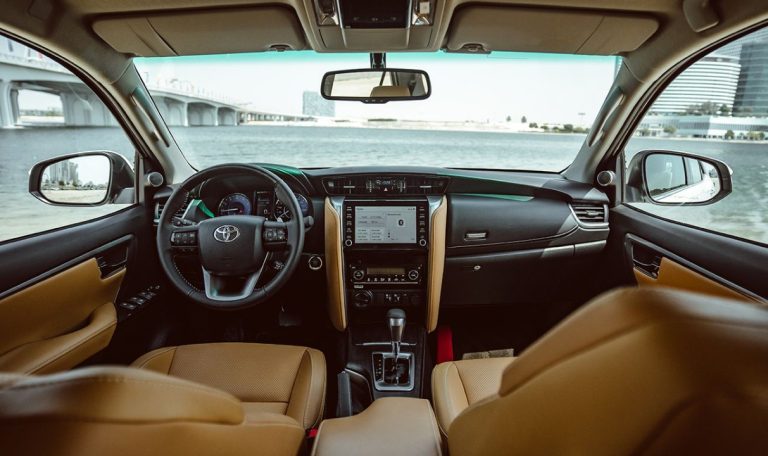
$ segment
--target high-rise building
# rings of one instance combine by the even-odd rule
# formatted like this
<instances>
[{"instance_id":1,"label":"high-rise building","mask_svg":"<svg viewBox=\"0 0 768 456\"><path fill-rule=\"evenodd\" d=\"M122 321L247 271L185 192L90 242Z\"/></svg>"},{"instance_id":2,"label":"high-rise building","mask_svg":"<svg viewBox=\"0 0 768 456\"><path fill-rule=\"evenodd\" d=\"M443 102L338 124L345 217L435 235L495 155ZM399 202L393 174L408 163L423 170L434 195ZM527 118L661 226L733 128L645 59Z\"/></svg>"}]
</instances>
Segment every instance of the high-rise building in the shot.
<instances>
[{"instance_id":1,"label":"high-rise building","mask_svg":"<svg viewBox=\"0 0 768 456\"><path fill-rule=\"evenodd\" d=\"M303 115L315 117L335 117L335 103L332 101L324 99L318 92L306 91L303 94Z\"/></svg>"},{"instance_id":2,"label":"high-rise building","mask_svg":"<svg viewBox=\"0 0 768 456\"><path fill-rule=\"evenodd\" d=\"M734 116L756 116L761 117L768 116L768 33L763 38L742 44L740 52L741 72L738 83L734 106Z\"/></svg>"},{"instance_id":3,"label":"high-rise building","mask_svg":"<svg viewBox=\"0 0 768 456\"><path fill-rule=\"evenodd\" d=\"M733 107L739 81L740 67L738 56L715 53L699 60L684 71L666 88L653 105L650 111L655 114L680 114L696 112L703 107L717 111L723 109L723 113L729 112ZM703 114L713 114L716 112L699 112Z\"/></svg>"}]
</instances>

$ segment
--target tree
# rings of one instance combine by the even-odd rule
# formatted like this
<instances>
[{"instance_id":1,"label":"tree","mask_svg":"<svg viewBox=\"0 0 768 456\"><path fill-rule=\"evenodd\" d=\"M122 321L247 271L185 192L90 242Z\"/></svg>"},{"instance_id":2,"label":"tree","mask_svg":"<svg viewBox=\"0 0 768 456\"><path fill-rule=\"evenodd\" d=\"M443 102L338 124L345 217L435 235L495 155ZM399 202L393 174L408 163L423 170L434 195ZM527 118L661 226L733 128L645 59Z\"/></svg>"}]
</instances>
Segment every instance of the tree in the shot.
<instances>
[{"instance_id":1,"label":"tree","mask_svg":"<svg viewBox=\"0 0 768 456\"><path fill-rule=\"evenodd\" d=\"M735 134L734 131L729 129L725 134L724 137L724 139L731 140L735 138Z\"/></svg>"},{"instance_id":2,"label":"tree","mask_svg":"<svg viewBox=\"0 0 768 456\"><path fill-rule=\"evenodd\" d=\"M731 114L731 109L728 105L724 104L721 104L718 110L719 115L728 116Z\"/></svg>"},{"instance_id":3,"label":"tree","mask_svg":"<svg viewBox=\"0 0 768 456\"><path fill-rule=\"evenodd\" d=\"M527 123L527 118L524 114L521 119L521 123Z\"/></svg>"},{"instance_id":4,"label":"tree","mask_svg":"<svg viewBox=\"0 0 768 456\"><path fill-rule=\"evenodd\" d=\"M511 120L511 116L508 115L506 118L506 122L510 122Z\"/></svg>"},{"instance_id":5,"label":"tree","mask_svg":"<svg viewBox=\"0 0 768 456\"><path fill-rule=\"evenodd\" d=\"M538 124L536 122L532 122L529 124L529 128L538 128Z\"/></svg>"},{"instance_id":6,"label":"tree","mask_svg":"<svg viewBox=\"0 0 768 456\"><path fill-rule=\"evenodd\" d=\"M676 127L671 125L668 125L664 127L663 131L668 134L673 135L676 133L677 129Z\"/></svg>"},{"instance_id":7,"label":"tree","mask_svg":"<svg viewBox=\"0 0 768 456\"><path fill-rule=\"evenodd\" d=\"M569 133L574 131L574 127L573 124L564 124L563 127L563 131L565 132L569 132Z\"/></svg>"},{"instance_id":8,"label":"tree","mask_svg":"<svg viewBox=\"0 0 768 456\"><path fill-rule=\"evenodd\" d=\"M546 125L544 125L540 128L544 131L548 131L551 129Z\"/></svg>"}]
</instances>

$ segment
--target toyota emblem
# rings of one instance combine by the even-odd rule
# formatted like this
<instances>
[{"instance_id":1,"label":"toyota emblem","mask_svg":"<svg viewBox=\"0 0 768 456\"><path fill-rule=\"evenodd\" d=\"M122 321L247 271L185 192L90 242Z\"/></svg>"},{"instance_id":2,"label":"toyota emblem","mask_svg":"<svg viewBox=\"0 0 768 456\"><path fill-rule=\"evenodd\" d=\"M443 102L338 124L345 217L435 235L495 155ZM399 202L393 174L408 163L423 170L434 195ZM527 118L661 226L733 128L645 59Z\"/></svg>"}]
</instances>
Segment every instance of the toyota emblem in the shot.
<instances>
[{"instance_id":1,"label":"toyota emblem","mask_svg":"<svg viewBox=\"0 0 768 456\"><path fill-rule=\"evenodd\" d=\"M214 239L220 242L227 243L235 241L240 235L240 230L236 227L232 225L223 225L217 228L216 228L213 234Z\"/></svg>"}]
</instances>

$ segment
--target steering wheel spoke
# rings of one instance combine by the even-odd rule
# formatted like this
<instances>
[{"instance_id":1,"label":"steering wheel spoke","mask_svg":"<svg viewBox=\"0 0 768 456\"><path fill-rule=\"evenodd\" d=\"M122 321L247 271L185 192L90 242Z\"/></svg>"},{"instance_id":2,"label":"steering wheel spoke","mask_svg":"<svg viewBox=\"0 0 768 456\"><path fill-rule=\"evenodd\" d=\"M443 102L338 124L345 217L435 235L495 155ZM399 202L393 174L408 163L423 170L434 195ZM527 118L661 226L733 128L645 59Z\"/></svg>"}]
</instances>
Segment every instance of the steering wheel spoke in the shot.
<instances>
[{"instance_id":1,"label":"steering wheel spoke","mask_svg":"<svg viewBox=\"0 0 768 456\"><path fill-rule=\"evenodd\" d=\"M207 298L216 301L235 301L248 298L254 295L255 289L264 270L268 259L268 255L259 269L253 273L242 276L233 276L217 274L208 270L204 267L201 267L203 274L204 291Z\"/></svg>"}]
</instances>

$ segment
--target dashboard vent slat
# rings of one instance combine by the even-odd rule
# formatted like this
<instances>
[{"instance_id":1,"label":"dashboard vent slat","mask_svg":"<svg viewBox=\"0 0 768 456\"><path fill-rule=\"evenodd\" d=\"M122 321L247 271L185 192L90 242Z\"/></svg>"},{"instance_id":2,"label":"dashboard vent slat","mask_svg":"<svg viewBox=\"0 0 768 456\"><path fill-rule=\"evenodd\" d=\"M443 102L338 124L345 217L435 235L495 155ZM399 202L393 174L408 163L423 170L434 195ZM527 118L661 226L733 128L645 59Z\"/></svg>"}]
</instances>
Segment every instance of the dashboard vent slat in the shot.
<instances>
[{"instance_id":1,"label":"dashboard vent slat","mask_svg":"<svg viewBox=\"0 0 768 456\"><path fill-rule=\"evenodd\" d=\"M164 201L156 203L154 216L154 220L155 224L157 224L167 201L168 200L164 200ZM189 193L184 202L178 211L173 216L179 218L183 216L188 206L191 199Z\"/></svg>"},{"instance_id":2,"label":"dashboard vent slat","mask_svg":"<svg viewBox=\"0 0 768 456\"><path fill-rule=\"evenodd\" d=\"M571 207L575 216L581 223L588 224L608 224L608 214L606 205L598 203L572 203Z\"/></svg>"}]
</instances>

